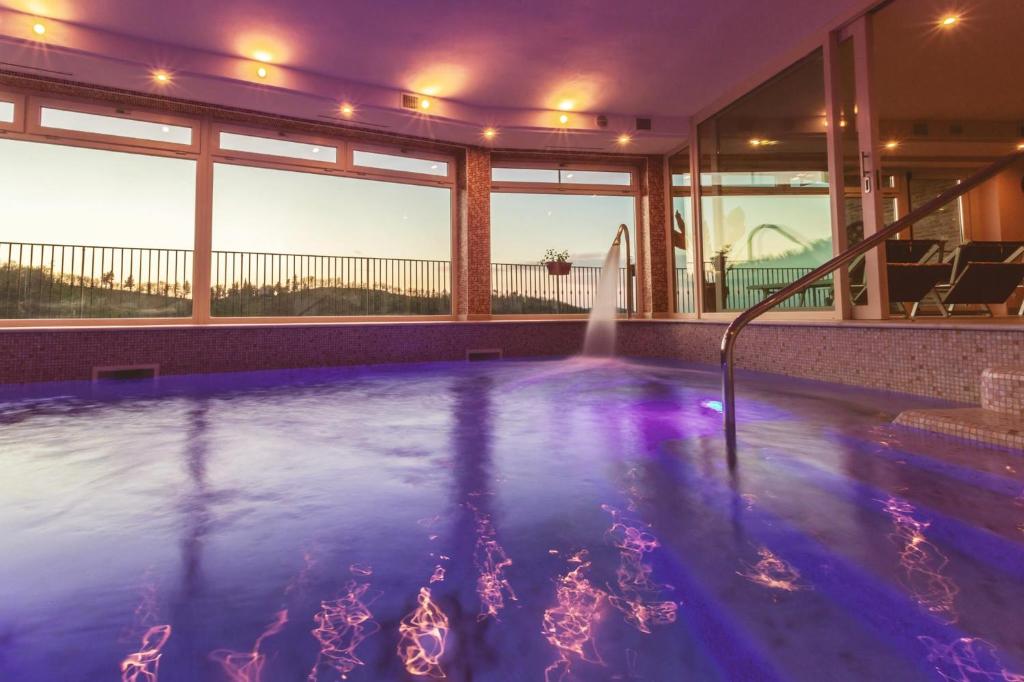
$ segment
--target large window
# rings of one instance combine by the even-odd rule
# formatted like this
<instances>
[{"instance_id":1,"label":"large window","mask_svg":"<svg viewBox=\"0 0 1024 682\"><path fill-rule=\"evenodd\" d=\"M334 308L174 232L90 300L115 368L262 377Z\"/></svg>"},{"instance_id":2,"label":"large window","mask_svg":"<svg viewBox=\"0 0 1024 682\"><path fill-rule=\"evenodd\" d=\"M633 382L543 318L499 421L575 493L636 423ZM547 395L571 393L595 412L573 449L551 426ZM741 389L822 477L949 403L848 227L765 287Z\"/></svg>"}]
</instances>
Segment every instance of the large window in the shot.
<instances>
[{"instance_id":1,"label":"large window","mask_svg":"<svg viewBox=\"0 0 1024 682\"><path fill-rule=\"evenodd\" d=\"M744 310L821 264L833 254L826 139L823 58L819 50L699 126L699 144L705 311ZM781 307L810 309L831 308L834 299L830 278L812 285L805 293L789 300Z\"/></svg>"},{"instance_id":2,"label":"large window","mask_svg":"<svg viewBox=\"0 0 1024 682\"><path fill-rule=\"evenodd\" d=\"M692 313L696 311L696 299L694 291L695 278L699 273L695 260L692 200L692 186L690 168L690 151L688 147L672 157L670 161L672 196L672 212L670 230L670 245L673 261L675 296L675 311L681 313Z\"/></svg>"},{"instance_id":3,"label":"large window","mask_svg":"<svg viewBox=\"0 0 1024 682\"><path fill-rule=\"evenodd\" d=\"M216 163L214 169L212 288L211 310L214 317L250 317L386 315L446 315L451 313L451 189L351 178L294 171Z\"/></svg>"},{"instance_id":4,"label":"large window","mask_svg":"<svg viewBox=\"0 0 1024 682\"><path fill-rule=\"evenodd\" d=\"M191 160L5 139L0 139L0 319L173 317L188 317L192 310L192 252L194 236L196 163Z\"/></svg>"},{"instance_id":5,"label":"large window","mask_svg":"<svg viewBox=\"0 0 1024 682\"><path fill-rule=\"evenodd\" d=\"M491 218L492 262L492 313L497 314L583 314L592 306L602 268L619 225L624 223L633 234L635 221L635 197L627 194L604 195L599 193L569 194L497 191L492 194ZM627 303L627 272L623 248L619 272L619 308L624 311ZM589 177L588 181L626 178L629 187L631 175L627 172ZM494 168L494 177L508 179L515 176L510 169ZM564 255L565 264L554 263L548 251L555 252L554 262Z\"/></svg>"}]
</instances>

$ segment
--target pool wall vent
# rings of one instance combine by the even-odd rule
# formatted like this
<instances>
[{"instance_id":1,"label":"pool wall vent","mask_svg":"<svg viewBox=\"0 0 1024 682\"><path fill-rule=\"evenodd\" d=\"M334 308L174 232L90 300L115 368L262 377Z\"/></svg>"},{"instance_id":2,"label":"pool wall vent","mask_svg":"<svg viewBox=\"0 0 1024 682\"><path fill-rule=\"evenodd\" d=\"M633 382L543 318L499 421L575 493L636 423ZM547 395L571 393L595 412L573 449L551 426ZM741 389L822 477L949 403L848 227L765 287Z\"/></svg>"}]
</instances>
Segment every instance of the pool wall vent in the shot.
<instances>
[{"instance_id":1,"label":"pool wall vent","mask_svg":"<svg viewBox=\"0 0 1024 682\"><path fill-rule=\"evenodd\" d=\"M155 379L159 376L159 364L149 364L147 365L138 365L95 367L92 370L92 379L94 382L103 381L121 381Z\"/></svg>"},{"instance_id":2,"label":"pool wall vent","mask_svg":"<svg viewBox=\"0 0 1024 682\"><path fill-rule=\"evenodd\" d=\"M499 360L503 359L503 349L471 349L466 351L466 360L470 362L487 361Z\"/></svg>"}]
</instances>

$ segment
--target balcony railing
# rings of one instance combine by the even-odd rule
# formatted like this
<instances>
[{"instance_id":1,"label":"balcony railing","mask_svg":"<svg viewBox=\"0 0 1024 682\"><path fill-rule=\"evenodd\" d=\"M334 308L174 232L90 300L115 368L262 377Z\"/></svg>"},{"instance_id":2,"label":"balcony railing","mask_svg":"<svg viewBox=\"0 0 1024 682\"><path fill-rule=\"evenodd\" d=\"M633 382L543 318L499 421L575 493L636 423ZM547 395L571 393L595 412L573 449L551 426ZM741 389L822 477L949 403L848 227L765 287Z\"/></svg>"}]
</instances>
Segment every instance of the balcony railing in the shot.
<instances>
[{"instance_id":1,"label":"balcony railing","mask_svg":"<svg viewBox=\"0 0 1024 682\"><path fill-rule=\"evenodd\" d=\"M714 264L705 262L705 310L710 311L729 311L744 310L764 300L767 296L811 272L814 268L747 266L740 262L728 264L722 284L718 283L721 278ZM834 296L831 278L827 278L807 289L800 295L784 301L778 308L799 310L814 309L828 309L832 307Z\"/></svg>"},{"instance_id":2,"label":"balcony railing","mask_svg":"<svg viewBox=\"0 0 1024 682\"><path fill-rule=\"evenodd\" d=\"M449 261L339 256L213 251L211 263L211 312L216 317L447 315L451 310L451 265ZM192 250L0 242L0 319L20 319L186 317L192 315ZM492 311L496 314L585 314L593 304L601 269L595 266L573 266L567 276L553 276L540 264L492 263ZM806 274L809 268L759 268L732 264L727 269L722 294L726 311L755 305L773 290ZM832 305L832 288L821 286L783 303L784 308L825 308ZM695 310L694 284L689 269L676 268L676 289L681 313ZM709 310L714 310L718 288L715 269L709 262L705 269L705 300ZM619 269L618 309L626 310L626 269Z\"/></svg>"},{"instance_id":3,"label":"balcony railing","mask_svg":"<svg viewBox=\"0 0 1024 682\"><path fill-rule=\"evenodd\" d=\"M15 319L174 317L189 317L192 311L192 250L183 250L0 242L0 318Z\"/></svg>"},{"instance_id":4,"label":"balcony railing","mask_svg":"<svg viewBox=\"0 0 1024 682\"><path fill-rule=\"evenodd\" d=\"M492 313L497 314L586 314L592 307L602 268L594 266L581 266L573 265L567 275L550 275L545 265L535 264L521 264L491 263L492 289ZM620 312L626 312L626 269L620 267L617 306Z\"/></svg>"}]
</instances>

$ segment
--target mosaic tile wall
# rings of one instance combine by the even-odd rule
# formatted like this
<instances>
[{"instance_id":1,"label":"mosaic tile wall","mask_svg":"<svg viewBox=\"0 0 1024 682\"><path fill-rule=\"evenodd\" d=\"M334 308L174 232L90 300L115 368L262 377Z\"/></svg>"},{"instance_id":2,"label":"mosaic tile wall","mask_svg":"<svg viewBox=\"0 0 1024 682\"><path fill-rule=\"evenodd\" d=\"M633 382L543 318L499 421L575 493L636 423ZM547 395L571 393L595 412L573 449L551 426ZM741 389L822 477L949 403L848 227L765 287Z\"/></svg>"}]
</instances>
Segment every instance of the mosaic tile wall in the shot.
<instances>
[{"instance_id":1,"label":"mosaic tile wall","mask_svg":"<svg viewBox=\"0 0 1024 682\"><path fill-rule=\"evenodd\" d=\"M490 211L491 159L489 151L470 147L466 152L466 171L467 185L464 196L465 212L465 230L466 240L460 251L467 265L459 273L466 278L461 292L466 292L466 312L470 319L479 315L489 315L491 311L490 252Z\"/></svg>"},{"instance_id":2,"label":"mosaic tile wall","mask_svg":"<svg viewBox=\"0 0 1024 682\"><path fill-rule=\"evenodd\" d=\"M451 322L371 324L173 327L40 330L0 330L0 383L91 379L93 367L159 364L161 374L203 373L440 360L465 360L467 349L503 349L505 357L570 355L582 347L584 326L578 321L469 323Z\"/></svg>"},{"instance_id":3,"label":"mosaic tile wall","mask_svg":"<svg viewBox=\"0 0 1024 682\"><path fill-rule=\"evenodd\" d=\"M938 398L979 405L982 372L989 367L1024 366L1024 327L982 329L879 327L857 324L837 325L755 324L744 330L736 349L737 367L759 371ZM619 351L626 355L664 357L698 363L719 364L719 344L726 325L706 322L636 321L624 327Z\"/></svg>"},{"instance_id":4,"label":"mosaic tile wall","mask_svg":"<svg viewBox=\"0 0 1024 682\"><path fill-rule=\"evenodd\" d=\"M638 277L638 285L645 288L643 313L656 316L669 313L671 304L671 276L668 267L666 170L663 156L648 156L643 168L641 203L640 207L643 230L637 239L638 251L642 251L645 270L650 273L649 277Z\"/></svg>"},{"instance_id":5,"label":"mosaic tile wall","mask_svg":"<svg viewBox=\"0 0 1024 682\"><path fill-rule=\"evenodd\" d=\"M90 379L93 367L159 363L162 374L200 373L300 367L464 359L469 349L502 349L506 357L565 356L581 349L585 321L545 321L456 322L267 326L230 326L36 330L0 330L0 383ZM988 367L1024 367L1024 329L936 329L880 328L860 325L820 326L782 324L748 326L736 349L739 368L979 404L982 371ZM686 321L635 321L620 324L620 354L634 356L667 358L716 366L723 324Z\"/></svg>"}]
</instances>

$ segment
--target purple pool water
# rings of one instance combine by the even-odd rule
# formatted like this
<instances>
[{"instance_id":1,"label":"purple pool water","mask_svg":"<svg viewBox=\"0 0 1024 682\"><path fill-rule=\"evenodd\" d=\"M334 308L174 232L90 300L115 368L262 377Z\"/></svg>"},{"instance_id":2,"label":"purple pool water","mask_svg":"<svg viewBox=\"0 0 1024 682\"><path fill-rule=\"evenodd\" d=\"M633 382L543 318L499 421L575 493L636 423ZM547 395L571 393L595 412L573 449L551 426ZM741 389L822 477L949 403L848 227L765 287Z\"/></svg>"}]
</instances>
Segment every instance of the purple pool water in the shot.
<instances>
[{"instance_id":1,"label":"purple pool water","mask_svg":"<svg viewBox=\"0 0 1024 682\"><path fill-rule=\"evenodd\" d=\"M0 392L0 680L265 680L504 680L1021 680L1024 669L1024 463L1018 454L948 444L887 425L897 411L921 401L775 378L740 377L739 467L730 473L723 452L715 375L667 364L569 360L553 362L445 364L160 379L159 384L71 385Z\"/></svg>"}]
</instances>

